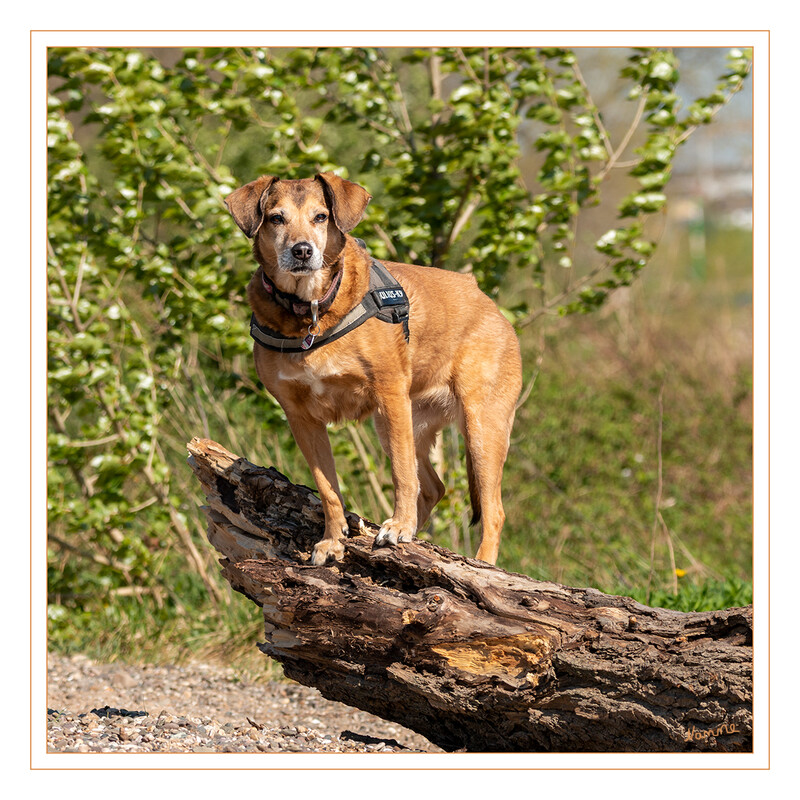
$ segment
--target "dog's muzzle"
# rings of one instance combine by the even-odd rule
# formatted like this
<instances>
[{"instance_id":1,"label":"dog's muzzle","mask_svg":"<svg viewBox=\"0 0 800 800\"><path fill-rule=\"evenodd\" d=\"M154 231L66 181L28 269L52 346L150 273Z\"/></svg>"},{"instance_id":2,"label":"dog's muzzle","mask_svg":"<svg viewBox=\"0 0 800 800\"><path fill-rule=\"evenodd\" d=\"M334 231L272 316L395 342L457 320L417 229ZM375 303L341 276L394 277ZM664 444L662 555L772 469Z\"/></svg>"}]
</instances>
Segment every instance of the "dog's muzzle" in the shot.
<instances>
[{"instance_id":1,"label":"dog's muzzle","mask_svg":"<svg viewBox=\"0 0 800 800\"><path fill-rule=\"evenodd\" d=\"M321 254L314 245L306 241L302 241L295 244L290 248L282 252L279 260L279 264L282 269L292 272L311 272L320 269L324 263Z\"/></svg>"}]
</instances>

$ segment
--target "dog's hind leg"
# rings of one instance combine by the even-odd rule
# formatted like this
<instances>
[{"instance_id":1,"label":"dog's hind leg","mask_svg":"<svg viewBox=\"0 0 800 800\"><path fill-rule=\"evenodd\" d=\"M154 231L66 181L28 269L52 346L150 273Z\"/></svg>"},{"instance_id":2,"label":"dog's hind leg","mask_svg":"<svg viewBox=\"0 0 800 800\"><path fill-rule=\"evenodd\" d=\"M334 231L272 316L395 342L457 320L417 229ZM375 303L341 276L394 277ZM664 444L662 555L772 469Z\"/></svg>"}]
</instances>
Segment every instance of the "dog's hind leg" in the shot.
<instances>
[{"instance_id":1,"label":"dog's hind leg","mask_svg":"<svg viewBox=\"0 0 800 800\"><path fill-rule=\"evenodd\" d=\"M518 387L514 375L509 375L507 380L499 380L498 376L484 376L484 381L472 379L467 387L462 387L460 395L461 405L460 428L465 440L470 494L473 507L473 521L481 520L482 539L475 558L494 564L497 560L500 538L505 518L501 495L502 474L509 447L510 435L513 424Z\"/></svg>"},{"instance_id":2,"label":"dog's hind leg","mask_svg":"<svg viewBox=\"0 0 800 800\"><path fill-rule=\"evenodd\" d=\"M463 433L467 449L471 474L470 487L475 518L480 515L482 538L475 558L494 564L497 560L501 533L505 520L501 494L502 471L508 450L510 432L513 415L513 410L510 417L502 417L494 413L485 413L477 415L465 414Z\"/></svg>"},{"instance_id":3,"label":"dog's hind leg","mask_svg":"<svg viewBox=\"0 0 800 800\"><path fill-rule=\"evenodd\" d=\"M438 428L434 427L426 427L419 433L415 423L415 442L417 458L417 466L420 488L417 504L418 528L422 528L428 520L433 509L445 494L445 487L430 461L430 455L434 445Z\"/></svg>"}]
</instances>

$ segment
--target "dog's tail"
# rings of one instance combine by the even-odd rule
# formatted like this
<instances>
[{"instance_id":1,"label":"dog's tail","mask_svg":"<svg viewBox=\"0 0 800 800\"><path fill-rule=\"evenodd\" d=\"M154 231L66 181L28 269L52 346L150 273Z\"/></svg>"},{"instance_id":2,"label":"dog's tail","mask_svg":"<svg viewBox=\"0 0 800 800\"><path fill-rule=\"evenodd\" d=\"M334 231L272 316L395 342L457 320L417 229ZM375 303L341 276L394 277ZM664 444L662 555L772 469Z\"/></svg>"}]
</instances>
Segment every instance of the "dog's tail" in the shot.
<instances>
[{"instance_id":1,"label":"dog's tail","mask_svg":"<svg viewBox=\"0 0 800 800\"><path fill-rule=\"evenodd\" d=\"M473 512L470 524L475 525L481 520L481 504L479 487L475 476L471 457L467 449L466 458L466 466L471 507Z\"/></svg>"}]
</instances>

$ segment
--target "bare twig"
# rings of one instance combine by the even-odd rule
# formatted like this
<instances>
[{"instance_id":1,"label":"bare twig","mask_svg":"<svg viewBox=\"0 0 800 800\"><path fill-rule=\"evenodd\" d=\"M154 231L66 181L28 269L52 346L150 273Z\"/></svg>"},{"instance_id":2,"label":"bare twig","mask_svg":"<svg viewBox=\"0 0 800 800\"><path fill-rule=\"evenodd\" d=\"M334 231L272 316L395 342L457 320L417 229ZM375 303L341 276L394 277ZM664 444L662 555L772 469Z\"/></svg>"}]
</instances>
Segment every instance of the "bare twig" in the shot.
<instances>
[{"instance_id":1,"label":"bare twig","mask_svg":"<svg viewBox=\"0 0 800 800\"><path fill-rule=\"evenodd\" d=\"M387 74L391 73L394 79L392 86L396 93L396 98L388 97L380 86L380 81L374 71L374 66L370 71L376 86L382 93L394 118L398 130L403 136L412 152L416 150L413 126L411 122L407 104L402 89L391 64L387 58L383 56L375 63Z\"/></svg>"},{"instance_id":2,"label":"bare twig","mask_svg":"<svg viewBox=\"0 0 800 800\"><path fill-rule=\"evenodd\" d=\"M383 241L391 255L396 258L398 254L397 250L392 240L383 228L376 223L373 223L373 229L380 239Z\"/></svg>"},{"instance_id":3,"label":"bare twig","mask_svg":"<svg viewBox=\"0 0 800 800\"><path fill-rule=\"evenodd\" d=\"M481 198L476 189L474 194L472 186L474 182L470 176L461 198L459 207L454 218L453 224L446 240L446 246L441 256L447 253L481 203ZM484 182L479 181L479 186Z\"/></svg>"},{"instance_id":4,"label":"bare twig","mask_svg":"<svg viewBox=\"0 0 800 800\"><path fill-rule=\"evenodd\" d=\"M590 93L579 66L577 59L572 64L573 72L584 92L596 126L603 140L608 155L612 153L612 147L609 135L596 106L592 101Z\"/></svg>"},{"instance_id":5,"label":"bare twig","mask_svg":"<svg viewBox=\"0 0 800 800\"><path fill-rule=\"evenodd\" d=\"M589 283L602 272L609 267L610 262L605 262L592 269L584 276L573 283L561 292L551 298L546 303L523 319L516 323L516 327L521 329L527 326L542 316L552 312L552 310L571 295L585 286Z\"/></svg>"},{"instance_id":6,"label":"bare twig","mask_svg":"<svg viewBox=\"0 0 800 800\"><path fill-rule=\"evenodd\" d=\"M107 557L100 553L87 550L70 543L49 531L48 533L48 541L56 545L62 549L73 553L83 558L102 566L110 567L118 571L125 576L126 580L130 580L130 574L129 567L123 563Z\"/></svg>"},{"instance_id":7,"label":"bare twig","mask_svg":"<svg viewBox=\"0 0 800 800\"><path fill-rule=\"evenodd\" d=\"M375 496L377 502L387 517L393 516L393 508L387 499L383 489L378 480L367 452L362 438L356 427L348 424L347 429L362 463L369 482Z\"/></svg>"},{"instance_id":8,"label":"bare twig","mask_svg":"<svg viewBox=\"0 0 800 800\"><path fill-rule=\"evenodd\" d=\"M602 181L611 169L615 167L619 159L624 153L630 141L638 127L645 109L647 100L647 95L644 91L641 96L632 122L625 134L619 146L611 154L606 164L595 176L595 181Z\"/></svg>"},{"instance_id":9,"label":"bare twig","mask_svg":"<svg viewBox=\"0 0 800 800\"><path fill-rule=\"evenodd\" d=\"M677 595L678 590L677 583L677 576L674 550L669 530L664 521L661 512L663 485L663 461L662 452L663 430L663 402L664 386L663 382L659 390L658 403L657 459L657 490L656 494L654 519L652 528L650 562L650 572L648 578L648 596L651 589L655 566L655 553L657 533L660 526L666 542L670 557L672 577L672 586L673 594Z\"/></svg>"},{"instance_id":10,"label":"bare twig","mask_svg":"<svg viewBox=\"0 0 800 800\"><path fill-rule=\"evenodd\" d=\"M529 382L521 394L514 409L518 410L527 400L532 392L536 381L540 373L545 353L546 342L543 327L539 332L539 345L538 352L532 376Z\"/></svg>"},{"instance_id":11,"label":"bare twig","mask_svg":"<svg viewBox=\"0 0 800 800\"><path fill-rule=\"evenodd\" d=\"M84 331L86 327L85 323L81 320L78 310L78 300L82 281L82 277L86 260L86 251L84 248L81 252L78 264L76 282L74 289L70 291L63 271L60 264L56 264L55 270L60 285L68 304L76 329L80 332ZM51 258L55 261L57 261L55 252L49 240L46 245Z\"/></svg>"},{"instance_id":12,"label":"bare twig","mask_svg":"<svg viewBox=\"0 0 800 800\"><path fill-rule=\"evenodd\" d=\"M709 120L702 124L707 124L723 107L729 103L732 98L741 88L743 84L743 80L740 80L724 99L724 101L711 111ZM686 128L682 134L675 140L675 145L676 147L683 143L686 139L690 137L699 126L700 125L693 125Z\"/></svg>"},{"instance_id":13,"label":"bare twig","mask_svg":"<svg viewBox=\"0 0 800 800\"><path fill-rule=\"evenodd\" d=\"M203 168L217 184L224 183L224 179L218 173L212 164L210 164L203 154L191 140L185 134L178 125L177 121L169 117L176 129L175 136L171 135L159 121L155 123L156 129L175 146L178 140L184 145L194 158L198 166Z\"/></svg>"},{"instance_id":14,"label":"bare twig","mask_svg":"<svg viewBox=\"0 0 800 800\"><path fill-rule=\"evenodd\" d=\"M470 65L464 53L462 48L456 48L455 51L458 58L470 78L475 83L480 85L481 81Z\"/></svg>"},{"instance_id":15,"label":"bare twig","mask_svg":"<svg viewBox=\"0 0 800 800\"><path fill-rule=\"evenodd\" d=\"M111 443L120 439L119 434L113 434L102 438L93 440L81 441L70 440L69 445L70 447L81 448L93 447Z\"/></svg>"},{"instance_id":16,"label":"bare twig","mask_svg":"<svg viewBox=\"0 0 800 800\"><path fill-rule=\"evenodd\" d=\"M93 496L94 492L94 482L92 478L87 478L76 464L68 460L69 468L78 484L81 488L85 497L89 498ZM51 404L49 408L49 415L55 424L56 430L63 435L67 436L66 421L66 417L62 416L55 404Z\"/></svg>"}]
</instances>

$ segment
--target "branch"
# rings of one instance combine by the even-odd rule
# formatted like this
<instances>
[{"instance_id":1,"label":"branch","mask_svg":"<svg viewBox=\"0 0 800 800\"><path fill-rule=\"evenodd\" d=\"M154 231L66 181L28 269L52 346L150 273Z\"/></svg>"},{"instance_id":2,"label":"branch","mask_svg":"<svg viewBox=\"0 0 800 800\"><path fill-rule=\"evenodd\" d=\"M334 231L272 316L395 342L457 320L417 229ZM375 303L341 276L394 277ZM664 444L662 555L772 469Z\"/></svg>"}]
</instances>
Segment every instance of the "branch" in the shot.
<instances>
[{"instance_id":1,"label":"branch","mask_svg":"<svg viewBox=\"0 0 800 800\"><path fill-rule=\"evenodd\" d=\"M645 109L647 100L647 95L644 91L641 96L632 122L625 134L618 148L613 152L605 166L599 171L594 179L599 182L603 180L610 170L614 168L618 161L625 151L630 141L638 127Z\"/></svg>"}]
</instances>

